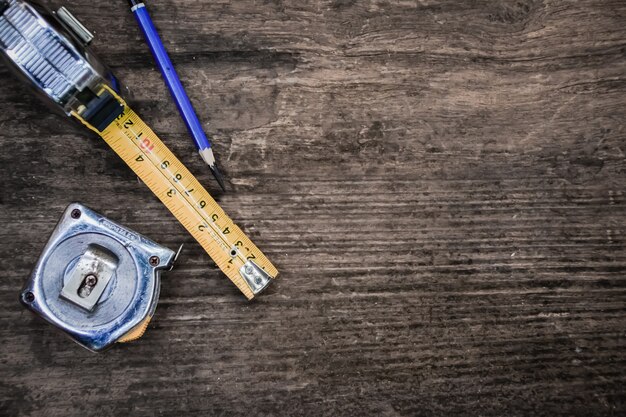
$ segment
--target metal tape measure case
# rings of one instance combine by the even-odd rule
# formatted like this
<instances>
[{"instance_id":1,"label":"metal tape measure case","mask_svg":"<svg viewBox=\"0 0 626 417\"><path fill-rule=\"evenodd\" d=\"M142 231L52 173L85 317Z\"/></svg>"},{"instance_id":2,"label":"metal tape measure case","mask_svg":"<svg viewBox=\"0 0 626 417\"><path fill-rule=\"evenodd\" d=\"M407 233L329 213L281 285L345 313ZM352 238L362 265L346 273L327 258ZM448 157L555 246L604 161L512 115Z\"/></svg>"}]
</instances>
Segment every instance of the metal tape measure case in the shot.
<instances>
[{"instance_id":1,"label":"metal tape measure case","mask_svg":"<svg viewBox=\"0 0 626 417\"><path fill-rule=\"evenodd\" d=\"M155 243L148 239L113 222L76 202L68 207L53 232L28 281L20 296L21 302L29 309L68 334L78 343L93 351L102 351L117 342L127 342L141 337L154 313L158 301L160 286L160 271L171 268L175 258L174 252Z\"/></svg>"},{"instance_id":2,"label":"metal tape measure case","mask_svg":"<svg viewBox=\"0 0 626 417\"><path fill-rule=\"evenodd\" d=\"M108 85L119 92L119 83L110 71L87 47L93 37L67 9L61 8L54 13L36 1L8 0L0 0L0 56L19 79L26 82L45 103L56 112L68 116L72 110L82 106L89 106L93 113L97 107L102 105L103 100L95 101L95 95L103 84Z\"/></svg>"}]
</instances>

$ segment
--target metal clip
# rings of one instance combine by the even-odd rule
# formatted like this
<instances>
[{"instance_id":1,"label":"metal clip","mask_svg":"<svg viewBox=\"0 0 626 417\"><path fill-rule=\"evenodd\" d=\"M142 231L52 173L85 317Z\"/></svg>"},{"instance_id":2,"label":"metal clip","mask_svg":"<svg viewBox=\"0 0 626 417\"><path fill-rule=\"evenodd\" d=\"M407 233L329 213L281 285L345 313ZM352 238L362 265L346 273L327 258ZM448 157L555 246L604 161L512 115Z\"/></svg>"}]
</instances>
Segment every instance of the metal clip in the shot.
<instances>
[{"instance_id":1,"label":"metal clip","mask_svg":"<svg viewBox=\"0 0 626 417\"><path fill-rule=\"evenodd\" d=\"M56 14L61 21L67 25L67 26L83 43L86 46L90 44L94 38L94 35L73 15L64 7L62 7L57 10Z\"/></svg>"},{"instance_id":2,"label":"metal clip","mask_svg":"<svg viewBox=\"0 0 626 417\"><path fill-rule=\"evenodd\" d=\"M67 282L63 287L60 294L61 297L91 312L99 300L116 269L119 261L111 252L104 248L96 245L91 245L87 251L83 254L71 273Z\"/></svg>"},{"instance_id":3,"label":"metal clip","mask_svg":"<svg viewBox=\"0 0 626 417\"><path fill-rule=\"evenodd\" d=\"M251 260L248 260L240 269L240 273L245 280L248 285L255 295L261 293L271 282L271 278L269 274L268 274Z\"/></svg>"}]
</instances>

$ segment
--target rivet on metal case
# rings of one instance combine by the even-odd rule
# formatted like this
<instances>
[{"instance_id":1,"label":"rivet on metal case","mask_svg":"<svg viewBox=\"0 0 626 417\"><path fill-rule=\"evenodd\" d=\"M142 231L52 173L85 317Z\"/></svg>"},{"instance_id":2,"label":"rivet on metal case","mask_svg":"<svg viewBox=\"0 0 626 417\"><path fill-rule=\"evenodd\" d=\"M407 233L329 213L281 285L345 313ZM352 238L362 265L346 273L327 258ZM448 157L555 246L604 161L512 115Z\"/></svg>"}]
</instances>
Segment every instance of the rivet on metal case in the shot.
<instances>
[{"instance_id":1,"label":"rivet on metal case","mask_svg":"<svg viewBox=\"0 0 626 417\"><path fill-rule=\"evenodd\" d=\"M43 251L20 297L21 302L29 309L66 333L81 345L93 351L102 351L117 342L137 339L142 334L155 311L159 296L161 271L171 268L175 257L175 253L79 204L71 204L66 210Z\"/></svg>"}]
</instances>

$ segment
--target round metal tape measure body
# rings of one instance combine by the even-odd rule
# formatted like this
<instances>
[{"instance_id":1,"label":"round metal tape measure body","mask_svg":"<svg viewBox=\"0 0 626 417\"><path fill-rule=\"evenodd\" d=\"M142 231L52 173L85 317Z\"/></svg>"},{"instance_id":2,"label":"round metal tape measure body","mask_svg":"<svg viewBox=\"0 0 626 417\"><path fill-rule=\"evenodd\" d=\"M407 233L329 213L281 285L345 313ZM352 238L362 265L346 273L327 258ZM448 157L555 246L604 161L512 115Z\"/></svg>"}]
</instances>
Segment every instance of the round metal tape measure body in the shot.
<instances>
[{"instance_id":1,"label":"round metal tape measure body","mask_svg":"<svg viewBox=\"0 0 626 417\"><path fill-rule=\"evenodd\" d=\"M175 253L75 202L67 208L50 238L21 294L20 300L27 308L70 335L76 342L93 351L102 351L114 343L139 338L154 313L158 301L160 286L160 272L171 267L175 258Z\"/></svg>"}]
</instances>

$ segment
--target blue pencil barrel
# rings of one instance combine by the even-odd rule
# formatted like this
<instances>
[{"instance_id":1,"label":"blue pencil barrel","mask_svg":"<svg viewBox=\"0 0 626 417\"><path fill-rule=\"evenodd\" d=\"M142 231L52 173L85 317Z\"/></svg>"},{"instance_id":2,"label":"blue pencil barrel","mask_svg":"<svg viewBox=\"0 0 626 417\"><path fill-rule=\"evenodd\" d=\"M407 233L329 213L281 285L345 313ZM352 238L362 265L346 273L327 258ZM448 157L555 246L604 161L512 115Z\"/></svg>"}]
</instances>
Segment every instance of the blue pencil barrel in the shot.
<instances>
[{"instance_id":1,"label":"blue pencil barrel","mask_svg":"<svg viewBox=\"0 0 626 417\"><path fill-rule=\"evenodd\" d=\"M166 83L171 93L187 127L199 150L203 150L211 147L210 143L205 133L193 107L174 68L166 50L147 10L143 3L133 1L132 11L141 29Z\"/></svg>"}]
</instances>

